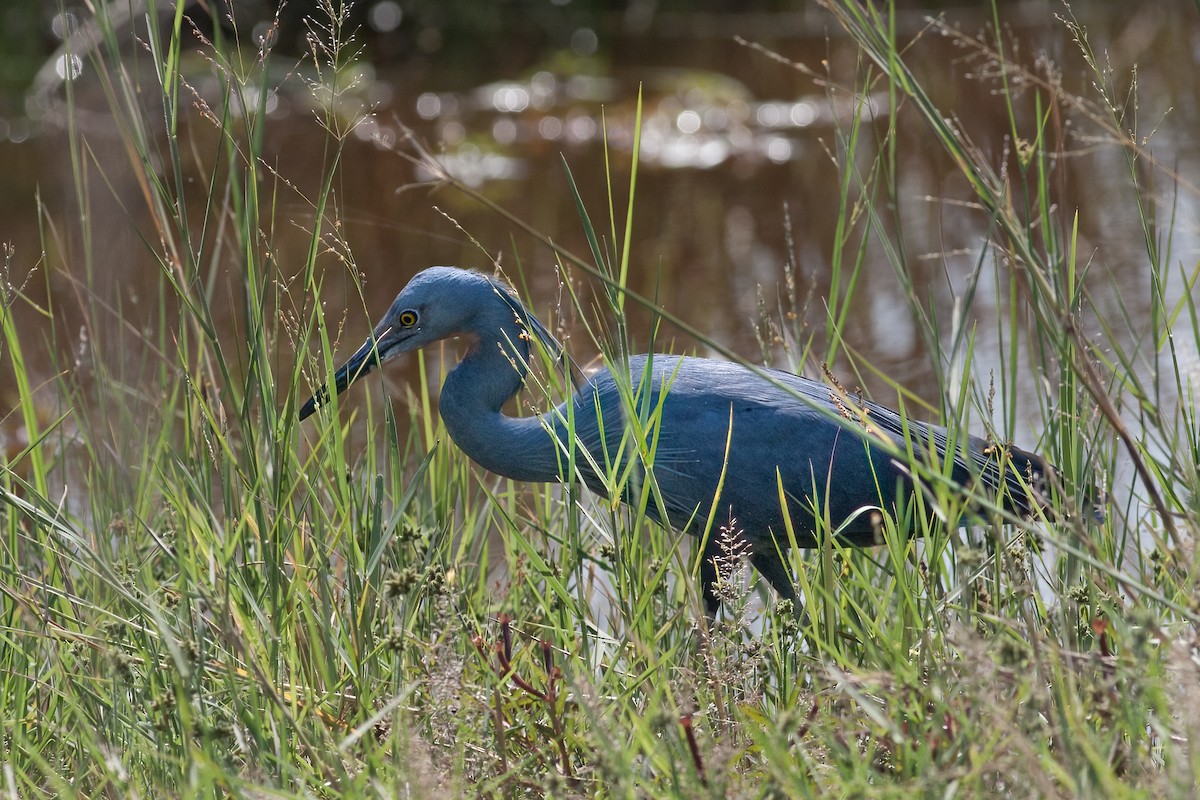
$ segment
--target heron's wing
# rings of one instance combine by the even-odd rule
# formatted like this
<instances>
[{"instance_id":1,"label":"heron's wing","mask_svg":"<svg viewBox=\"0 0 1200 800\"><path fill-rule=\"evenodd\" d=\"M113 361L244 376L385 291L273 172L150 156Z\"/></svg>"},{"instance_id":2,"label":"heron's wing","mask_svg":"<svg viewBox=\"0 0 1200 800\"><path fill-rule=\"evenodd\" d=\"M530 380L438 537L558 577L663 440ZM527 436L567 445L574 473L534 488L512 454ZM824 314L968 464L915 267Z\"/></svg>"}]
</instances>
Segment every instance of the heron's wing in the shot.
<instances>
[{"instance_id":1,"label":"heron's wing","mask_svg":"<svg viewBox=\"0 0 1200 800\"><path fill-rule=\"evenodd\" d=\"M934 468L939 468L949 456L953 464L952 476L956 483L965 486L978 481L989 493L1000 496L1011 510L1028 515L1038 503L1036 495L1041 489L1047 467L1046 462L1039 456L1012 446L998 444L969 434L959 434L951 441L951 432L944 427L908 420L907 425L907 438L913 442L915 452L925 457ZM906 436L905 422L897 412L875 403L864 402L872 422L902 445Z\"/></svg>"},{"instance_id":2,"label":"heron's wing","mask_svg":"<svg viewBox=\"0 0 1200 800\"><path fill-rule=\"evenodd\" d=\"M815 509L827 509L835 526L854 517L862 507L879 506L881 495L894 497L897 481L905 478L884 452L835 419L828 387L783 373L777 373L799 396L738 365L702 359L654 356L656 424L647 429L653 460L653 471L673 525L686 528L708 528L710 514L714 525L729 525L759 535L783 531L784 505L803 538L812 532Z\"/></svg>"},{"instance_id":3,"label":"heron's wing","mask_svg":"<svg viewBox=\"0 0 1200 800\"><path fill-rule=\"evenodd\" d=\"M1027 514L1035 502L1026 489L1039 481L1045 465L1039 457L1014 448L1003 448L966 434L954 438L946 428L904 419L895 411L875 403L849 398L833 387L780 371L766 371L778 384L738 365L703 359L654 356L666 393L654 465L656 477L682 499L680 513L711 500L719 480L726 495L740 498L743 516L777 522L780 484L794 502L808 503L813 511L828 510L834 525L865 507L894 499L898 481L907 481L913 470L907 460L891 456L880 440L885 437L904 454L910 441L915 456L939 470L950 459L952 480L963 486L979 483L990 492L1001 494L1010 509Z\"/></svg>"}]
</instances>

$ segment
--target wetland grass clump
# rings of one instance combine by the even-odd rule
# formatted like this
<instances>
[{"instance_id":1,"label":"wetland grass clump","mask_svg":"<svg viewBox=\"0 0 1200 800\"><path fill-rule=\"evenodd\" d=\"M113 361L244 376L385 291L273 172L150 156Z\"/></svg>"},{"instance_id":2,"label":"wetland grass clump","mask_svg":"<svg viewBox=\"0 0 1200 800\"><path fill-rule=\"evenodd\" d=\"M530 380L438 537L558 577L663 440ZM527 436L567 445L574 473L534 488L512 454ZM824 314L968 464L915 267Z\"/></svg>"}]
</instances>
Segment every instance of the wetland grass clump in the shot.
<instances>
[{"instance_id":1,"label":"wetland grass clump","mask_svg":"<svg viewBox=\"0 0 1200 800\"><path fill-rule=\"evenodd\" d=\"M695 556L673 534L566 486L521 486L483 474L448 444L426 388L440 377L431 358L401 402L297 425L297 405L333 371L343 321L318 301L331 275L344 271L364 320L381 310L362 289L338 200L343 148L365 112L355 88L357 46L338 3L310 24L312 106L327 135L319 180L296 181L286 160L265 156L276 55L219 29L193 43L182 15L170 26L148 15L136 53L101 16L86 61L120 138L123 161L101 158L68 83L66 105L74 207L42 209L42 259L7 253L0 299L0 357L15 376L0 412L5 438L0 454L0 694L6 794L34 796L810 797L814 796L1193 797L1200 779L1200 667L1197 662L1200 417L1198 270L1172 252L1173 210L1146 183L1195 192L1154 157L1079 24L1064 21L1095 81L1091 95L1069 94L1049 71L1015 60L999 11L993 40L968 39L1012 128L1011 152L986 154L929 98L887 16L868 5L827 0L826 9L863 56L849 84L827 76L832 99L887 93L891 117L868 128L861 114L839 129L830 150L843 171L827 327L805 326L794 267L788 267L783 314L763 313L764 351L794 369L825 363L872 369L842 344L841 330L864 299L859 278L869 247L886 253L936 361L944 422L1007 441L1016 427L1016 384L1037 382L1036 447L1059 468L1058 512L1020 521L997 511L960 528L963 500L938 490L921 499L940 509L919 542L883 514L880 547L863 551L825 544L792 557L808 615L760 598L734 569L722 590L727 609L710 629L694 591ZM976 376L972 330L932 315L902 242L894 129L900 115L917 120L960 169L985 232L972 289L989 281L1002 299L993 324L1003 330L998 375ZM1079 252L1075 211L1056 202L1055 175L1069 146L1055 120L1069 113L1123 158L1129 212L1141 220L1150 320L1097 313L1096 297L1120 293L1098 268L1105 251ZM645 313L670 326L669 309L642 308L628 291L637 171L629 187L607 184L607 218L597 227L574 189L591 250L586 257L554 249L560 270L601 287L599 312L567 289L568 308L609 361L650 347L631 340L625 314ZM131 180L142 206L121 209L159 275L152 312L130 325L99 274L109 231L89 228L94 206ZM17 325L15 309L37 305L20 277L35 262L38 276L74 275L82 341ZM570 387L545 353L521 402L538 408ZM56 362L47 381L25 365L46 340ZM1087 510L1098 489L1110 498L1102 520ZM282 264L279 252L303 252L301 263Z\"/></svg>"}]
</instances>

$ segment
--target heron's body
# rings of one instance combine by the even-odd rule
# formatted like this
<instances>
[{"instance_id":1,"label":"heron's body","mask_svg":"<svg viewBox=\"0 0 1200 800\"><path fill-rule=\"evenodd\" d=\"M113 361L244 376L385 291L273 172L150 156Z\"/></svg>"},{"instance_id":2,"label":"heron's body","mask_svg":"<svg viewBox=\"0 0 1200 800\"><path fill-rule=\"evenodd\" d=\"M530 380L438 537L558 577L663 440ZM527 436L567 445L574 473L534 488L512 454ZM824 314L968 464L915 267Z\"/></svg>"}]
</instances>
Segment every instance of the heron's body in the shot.
<instances>
[{"instance_id":1,"label":"heron's body","mask_svg":"<svg viewBox=\"0 0 1200 800\"><path fill-rule=\"evenodd\" d=\"M936 469L950 459L949 477L962 487L975 480L995 492L1003 490L1005 504L1026 513L1034 502L1024 491L1045 469L1039 457L1010 447L1002 461L982 439L961 436L952 452L947 429L908 421L907 434L899 414L882 406L846 397L832 387L778 370L755 371L739 365L702 358L660 355L630 357L624 382L636 391L636 410L623 400L611 370L600 370L565 403L539 416L509 417L501 408L523 385L531 335L554 342L503 285L479 273L437 266L414 276L365 345L336 374L337 391L390 357L454 335L470 341L466 355L445 379L439 407L452 440L479 465L498 474L521 481L583 480L591 489L605 494L612 463L637 450L626 438L631 414L637 413L651 453L650 470L665 509L650 500L647 513L663 524L688 533L729 529L748 547L753 563L783 596L796 597L781 555L789 545L784 505L798 546L815 546L818 530L836 531L847 544L865 545L877 542L878 518L870 509L891 509L914 494L909 460L892 456L885 440ZM708 611L717 610L712 559L717 539L711 532L701 568ZM645 475L640 461L625 493L635 492ZM307 417L325 395L322 389L300 412ZM573 447L576 476L564 475Z\"/></svg>"}]
</instances>

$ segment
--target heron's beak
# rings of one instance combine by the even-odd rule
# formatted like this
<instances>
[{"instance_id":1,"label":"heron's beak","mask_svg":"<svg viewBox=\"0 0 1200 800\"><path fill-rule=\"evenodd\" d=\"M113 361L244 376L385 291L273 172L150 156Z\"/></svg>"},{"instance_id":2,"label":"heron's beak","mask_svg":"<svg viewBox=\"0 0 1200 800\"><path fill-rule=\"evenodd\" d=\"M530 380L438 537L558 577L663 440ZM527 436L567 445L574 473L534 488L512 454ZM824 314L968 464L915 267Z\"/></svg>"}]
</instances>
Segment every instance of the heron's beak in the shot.
<instances>
[{"instance_id":1,"label":"heron's beak","mask_svg":"<svg viewBox=\"0 0 1200 800\"><path fill-rule=\"evenodd\" d=\"M334 374L334 394L339 394L358 379L364 376L381 363L380 352L387 353L395 348L396 343L378 340L372 335ZM304 420L330 400L329 386L322 387L304 403L299 412L299 420Z\"/></svg>"}]
</instances>

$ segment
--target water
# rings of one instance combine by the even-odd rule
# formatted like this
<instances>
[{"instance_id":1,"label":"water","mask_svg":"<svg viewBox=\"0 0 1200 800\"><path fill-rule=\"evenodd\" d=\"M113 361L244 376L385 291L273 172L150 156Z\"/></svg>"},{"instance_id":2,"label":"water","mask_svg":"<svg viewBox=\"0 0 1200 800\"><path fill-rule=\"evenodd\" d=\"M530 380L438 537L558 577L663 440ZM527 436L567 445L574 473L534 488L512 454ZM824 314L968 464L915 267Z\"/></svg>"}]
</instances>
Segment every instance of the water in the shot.
<instances>
[{"instance_id":1,"label":"water","mask_svg":"<svg viewBox=\"0 0 1200 800\"><path fill-rule=\"evenodd\" d=\"M338 231L352 250L352 268L334 254L323 256L326 310L346 323L340 357L352 351L410 276L433 263L489 268L495 258L515 277L520 261L536 312L554 326L561 296L553 253L513 225L459 192L430 184L431 172L408 158L407 129L453 174L573 253L588 253L566 174L568 166L598 227L608 231L604 144L607 137L619 218L623 223L638 91L643 93L642 151L633 224L631 287L753 362L761 359L755 328L761 296L776 309L787 264L794 260L809 329L824 331L843 173L869 170L888 129L887 86L854 86L858 53L824 14L811 11L780 15L658 14L636 26L623 17L602 17L536 56L444 65L430 53L360 64L356 84L339 97L337 118L349 133L335 194ZM0 204L1 237L13 244L12 273L38 270L29 295L54 311L48 317L17 304L33 373L49 380L58 362L86 364L89 351L136 384L159 313L158 239L90 64L51 56L22 113L8 114L0 127L6 190ZM1063 138L1054 181L1056 206L1078 211L1080 259L1091 265L1091 300L1102 319L1131 319L1130 341L1146 334L1152 290L1145 242L1128 181L1129 163L1113 141L1082 57L1052 1L1003 5L1004 37L1034 82L1053 78L1091 105L1059 104L1050 129ZM1184 266L1196 263L1200 84L1194 79L1200 39L1194 5L1074 3L1072 7L1129 110L1125 126L1146 149L1134 168L1152 195L1174 204L1173 258ZM987 215L971 205L963 179L914 112L902 113L895 133L898 164L897 206L880 205L886 230L898 233L918 279L918 300L935 317L978 327L974 373L983 386L999 368L1004 327L995 310L1008 288L990 280ZM275 197L273 217L263 220L282 281L297 275L304 258L329 137L316 118L333 96L310 87L311 69L282 56L273 62L265 163L280 176L259 190ZM930 28L925 13L909 12L900 21L899 36L918 39L909 63L937 101L995 164L1013 164L1011 132L990 61L969 43L978 35L991 42L986 9L948 8L940 12L961 38ZM937 407L933 362L882 247L871 240L854 310L843 332L848 348ZM226 248L209 263L223 342L241 338L239 254ZM189 216L198 221L216 139L209 123L193 111L179 131L183 153L199 155L200 166L188 164ZM76 205L63 108L63 76L76 73L77 122L89 148L87 216ZM1051 391L1025 374L1015 434L1028 446L1036 444L1036 392ZM832 365L848 387L862 386L886 404L894 399L884 380ZM192 54L184 66L198 97L216 101L217 86ZM865 119L855 163L848 168L840 141L857 113ZM705 349L669 326L659 335L659 349ZM562 321L579 361L595 350L570 317ZM1031 89L1017 95L1024 135L1033 135ZM982 257L986 274L969 308L962 295ZM368 4L381 37L396 4ZM645 343L652 314L632 309L633 334ZM12 394L0 394L0 416L13 434ZM361 307L349 269L362 273L369 303ZM599 287L580 272L569 275L586 298ZM733 39L735 34L765 45L784 62ZM1137 64L1137 105L1126 95ZM88 259L81 241L88 231L97 243ZM412 378L402 365L388 373L397 382ZM260 99L248 85L246 103ZM46 211L39 227L37 197Z\"/></svg>"}]
</instances>

